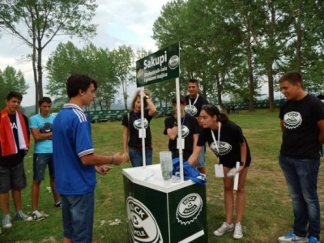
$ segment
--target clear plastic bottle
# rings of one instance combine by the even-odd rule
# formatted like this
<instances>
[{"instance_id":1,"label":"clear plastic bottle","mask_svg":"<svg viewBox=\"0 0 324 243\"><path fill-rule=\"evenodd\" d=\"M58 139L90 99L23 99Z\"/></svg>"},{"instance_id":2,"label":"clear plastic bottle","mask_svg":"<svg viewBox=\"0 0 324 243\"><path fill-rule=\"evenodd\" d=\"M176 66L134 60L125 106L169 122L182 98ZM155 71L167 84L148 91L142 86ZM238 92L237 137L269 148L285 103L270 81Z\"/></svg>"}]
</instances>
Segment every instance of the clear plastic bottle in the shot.
<instances>
[{"instance_id":1,"label":"clear plastic bottle","mask_svg":"<svg viewBox=\"0 0 324 243\"><path fill-rule=\"evenodd\" d=\"M160 154L160 160L162 175L164 180L170 180L172 177L172 171L173 167L172 162L172 156L171 151L161 151Z\"/></svg>"}]
</instances>

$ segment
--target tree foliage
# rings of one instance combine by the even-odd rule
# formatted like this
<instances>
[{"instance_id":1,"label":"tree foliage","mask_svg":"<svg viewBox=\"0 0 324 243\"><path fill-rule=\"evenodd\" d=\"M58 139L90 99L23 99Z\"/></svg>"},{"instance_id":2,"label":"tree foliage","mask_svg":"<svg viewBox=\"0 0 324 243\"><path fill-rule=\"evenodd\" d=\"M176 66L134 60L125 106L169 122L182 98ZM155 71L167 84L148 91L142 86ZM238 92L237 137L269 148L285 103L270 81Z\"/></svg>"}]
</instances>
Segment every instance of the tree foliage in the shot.
<instances>
[{"instance_id":1,"label":"tree foliage","mask_svg":"<svg viewBox=\"0 0 324 243\"><path fill-rule=\"evenodd\" d=\"M86 39L93 36L96 30L96 26L91 23L96 7L95 0L21 0L17 1L7 0L0 1L0 27L4 29L20 39L31 48L31 59L34 75L35 91L35 104L36 102L35 112L38 112L38 99L43 96L43 74L42 53L45 47L53 40L55 36L62 35L76 36Z\"/></svg>"},{"instance_id":2,"label":"tree foliage","mask_svg":"<svg viewBox=\"0 0 324 243\"><path fill-rule=\"evenodd\" d=\"M224 95L231 97L237 101L249 101L249 110L254 111L254 100L260 97L260 87L266 83L268 84L269 98L269 108L274 110L274 91L276 91L276 80L281 73L291 70L300 71L304 77L306 89L323 90L324 61L323 54L323 34L324 8L323 1L316 1L310 2L305 0L291 1L281 0L277 1L265 0L244 1L234 0L176 0L168 3L162 8L161 14L154 23L153 30L153 37L157 42L160 48L167 46L179 41L181 45L181 77L183 81L191 77L197 78L202 85L202 93L206 96L220 104ZM185 90L184 85L181 90Z\"/></svg>"},{"instance_id":3,"label":"tree foliage","mask_svg":"<svg viewBox=\"0 0 324 243\"><path fill-rule=\"evenodd\" d=\"M15 67L7 66L4 70L0 70L0 88L1 86L0 93L0 99L3 103L6 98L6 95L11 91L16 91L22 93L22 95L25 95L29 86L26 82L24 77L21 71L17 71L13 68Z\"/></svg>"},{"instance_id":4,"label":"tree foliage","mask_svg":"<svg viewBox=\"0 0 324 243\"><path fill-rule=\"evenodd\" d=\"M122 86L122 95L126 98L124 101L125 109L127 109L127 86L134 81L134 71L132 66L133 60L133 52L131 48L126 46L122 46L115 50L109 51L108 49L98 48L92 44L90 44L79 50L71 41L65 44L61 43L51 55L47 62L48 78L49 81L46 87L50 95L54 96L61 99L66 96L65 83L67 78L74 73L84 73L89 75L95 79L98 83L98 89L96 93L97 97L92 105L94 110L98 108L104 110L110 109L111 104L115 102L116 97L119 93L120 86Z\"/></svg>"}]
</instances>

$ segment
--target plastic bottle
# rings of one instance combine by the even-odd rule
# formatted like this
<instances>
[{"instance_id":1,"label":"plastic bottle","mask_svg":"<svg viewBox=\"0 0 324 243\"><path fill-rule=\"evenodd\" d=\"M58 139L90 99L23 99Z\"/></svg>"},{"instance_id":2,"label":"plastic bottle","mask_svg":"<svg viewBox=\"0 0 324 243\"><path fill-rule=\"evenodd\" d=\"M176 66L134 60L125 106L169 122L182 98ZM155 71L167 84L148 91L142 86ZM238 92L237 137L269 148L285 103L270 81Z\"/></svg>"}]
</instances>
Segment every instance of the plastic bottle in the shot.
<instances>
[{"instance_id":1,"label":"plastic bottle","mask_svg":"<svg viewBox=\"0 0 324 243\"><path fill-rule=\"evenodd\" d=\"M172 177L172 171L173 167L172 162L172 156L171 151L161 151L160 154L160 160L162 175L164 180L170 180Z\"/></svg>"}]
</instances>

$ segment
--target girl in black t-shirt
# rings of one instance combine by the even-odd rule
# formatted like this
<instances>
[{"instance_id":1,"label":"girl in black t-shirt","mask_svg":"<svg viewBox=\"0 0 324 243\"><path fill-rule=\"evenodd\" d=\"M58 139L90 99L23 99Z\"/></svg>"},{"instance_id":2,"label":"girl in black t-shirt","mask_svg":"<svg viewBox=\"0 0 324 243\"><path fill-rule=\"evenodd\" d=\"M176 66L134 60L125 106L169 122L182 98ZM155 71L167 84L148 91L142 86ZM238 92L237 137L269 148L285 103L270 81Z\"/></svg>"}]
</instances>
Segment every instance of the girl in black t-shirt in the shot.
<instances>
[{"instance_id":1,"label":"girl in black t-shirt","mask_svg":"<svg viewBox=\"0 0 324 243\"><path fill-rule=\"evenodd\" d=\"M131 112L125 114L122 121L123 129L123 149L124 153L128 154L130 160L133 167L143 166L142 143L142 137L143 135L141 131L141 97L140 92L142 91L137 91L132 102ZM150 122L153 116L156 112L156 108L154 104L150 99L148 91L144 91L143 96L144 108L145 108L144 112L145 144L145 151L146 165L152 165L152 139L150 127Z\"/></svg>"},{"instance_id":2,"label":"girl in black t-shirt","mask_svg":"<svg viewBox=\"0 0 324 243\"><path fill-rule=\"evenodd\" d=\"M187 161L187 160L192 153L195 146L196 146L200 129L197 119L187 113L186 115L184 111L185 103L186 105L184 96L180 96L180 104L181 124L178 124L177 123L177 104L176 97L172 98L171 102L172 102L174 113L173 115L166 118L164 123L165 127L164 134L169 136L169 141L168 145L169 149L172 153L172 158L179 157L179 153L178 128L179 125L181 126L181 137L183 140L183 161Z\"/></svg>"},{"instance_id":3,"label":"girl in black t-shirt","mask_svg":"<svg viewBox=\"0 0 324 243\"><path fill-rule=\"evenodd\" d=\"M217 107L211 104L206 105L203 105L199 116L200 122L202 129L199 136L197 145L195 148L193 153L188 160L190 164L194 165L201 150L206 142L219 159L219 163L223 165L224 179L223 177L224 187L224 197L226 218L221 227L214 231L215 236L222 236L225 232L234 230L233 238L238 239L243 238L241 223L245 206L246 193L245 192L245 182L251 158L247 142L243 135L241 128L233 122L228 120L226 115L221 113ZM238 170L239 175L238 188L236 192L236 219L235 228L233 222L234 202L234 181L233 177L228 177L227 174L232 168L236 167L236 162L240 162L240 166Z\"/></svg>"}]
</instances>

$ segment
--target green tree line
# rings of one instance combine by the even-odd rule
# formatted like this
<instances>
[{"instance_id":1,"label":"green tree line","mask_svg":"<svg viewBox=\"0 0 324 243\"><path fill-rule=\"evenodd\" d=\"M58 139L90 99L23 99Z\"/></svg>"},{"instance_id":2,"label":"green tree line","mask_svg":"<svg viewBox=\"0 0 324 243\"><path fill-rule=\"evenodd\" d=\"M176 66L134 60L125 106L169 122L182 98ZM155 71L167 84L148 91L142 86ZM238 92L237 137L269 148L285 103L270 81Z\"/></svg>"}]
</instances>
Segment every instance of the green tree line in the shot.
<instances>
[{"instance_id":1,"label":"green tree line","mask_svg":"<svg viewBox=\"0 0 324 243\"><path fill-rule=\"evenodd\" d=\"M303 74L305 82L305 88L320 91L324 89L323 84L324 67L323 52L323 42L324 6L323 1L289 0L192 0L175 0L164 5L160 15L153 25L153 38L157 41L160 48L170 45L177 41L181 41L181 76L183 80L194 77L201 81L203 94L222 104L222 97L226 94L236 100L249 101L249 110L254 111L254 101L260 94L260 86L264 83L268 84L270 110L275 108L274 93L277 86L276 81L281 74L290 70L297 70Z\"/></svg>"},{"instance_id":2,"label":"green tree line","mask_svg":"<svg viewBox=\"0 0 324 243\"><path fill-rule=\"evenodd\" d=\"M112 104L116 102L116 98L119 94L123 97L125 109L127 109L128 87L129 83L134 82L134 62L134 54L132 49L124 45L118 48L113 50L98 48L94 45L90 44L80 49L75 46L72 42L60 43L47 61L46 66L48 74L48 84L45 86L49 94L58 100L67 101L65 82L68 77L74 73L86 73L95 79L98 83L98 89L96 93L97 98L94 101L89 109L95 110L98 108L101 110L109 110ZM118 89L121 88L121 93Z\"/></svg>"},{"instance_id":3,"label":"green tree line","mask_svg":"<svg viewBox=\"0 0 324 243\"><path fill-rule=\"evenodd\" d=\"M319 92L323 90L324 61L323 54L324 29L322 28L324 21L324 0L251 0L173 0L164 5L153 26L153 38L160 49L180 41L181 71L180 82L181 92L185 95L188 78L195 78L200 81L202 94L215 103L222 105L224 96L230 97L233 102L249 102L249 110L254 111L254 103L261 95L261 86L267 83L268 87L270 109L275 109L274 94L278 86L276 82L281 74L290 70L300 71L303 75L305 83L305 89ZM44 68L42 64L42 51L58 33L88 39L96 34L96 25L90 24L98 4L89 0L13 1L3 0L0 5L0 27L7 30L22 39L32 50L31 58L34 72L34 78L37 98L43 94L42 75ZM145 46L139 50L134 50L129 46L124 45L114 50L99 48L91 43L79 50L71 41L57 46L46 64L49 83L46 88L55 98L65 100L64 81L73 72L83 72L92 76L99 82L98 98L90 109L110 109L111 104L116 102L116 97L122 97L126 109L129 84L135 81L134 62L150 53ZM154 84L148 86L157 105L166 106L175 92L175 83L171 81ZM23 23L27 26L28 36L20 32L18 26Z\"/></svg>"},{"instance_id":4,"label":"green tree line","mask_svg":"<svg viewBox=\"0 0 324 243\"><path fill-rule=\"evenodd\" d=\"M17 91L21 93L23 95L27 94L27 89L28 91L29 86L26 82L24 77L21 71L19 70L20 71L15 70L15 68L11 66L7 66L4 70L0 70L0 88L1 86L0 93L0 99L1 103L0 107L1 109L5 106L4 102L9 91Z\"/></svg>"}]
</instances>

